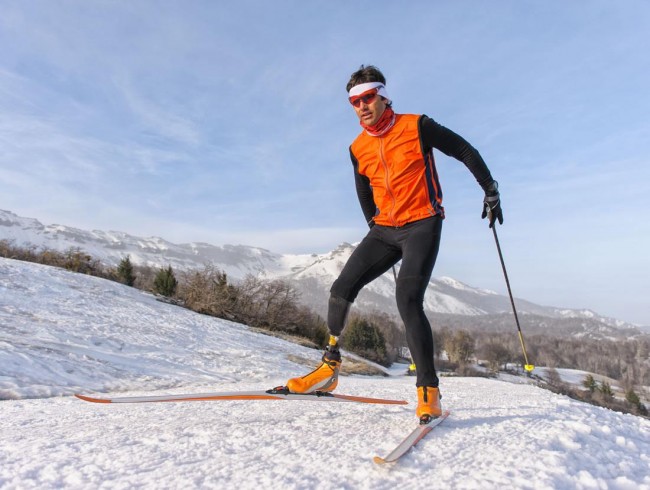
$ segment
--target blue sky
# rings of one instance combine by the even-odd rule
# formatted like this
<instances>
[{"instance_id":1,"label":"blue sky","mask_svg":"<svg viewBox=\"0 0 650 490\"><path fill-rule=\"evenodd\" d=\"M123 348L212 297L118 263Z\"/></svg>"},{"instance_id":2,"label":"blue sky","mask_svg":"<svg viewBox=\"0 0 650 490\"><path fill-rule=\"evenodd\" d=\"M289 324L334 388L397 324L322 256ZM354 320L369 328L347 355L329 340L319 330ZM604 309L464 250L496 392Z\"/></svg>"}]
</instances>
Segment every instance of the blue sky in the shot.
<instances>
[{"instance_id":1,"label":"blue sky","mask_svg":"<svg viewBox=\"0 0 650 490\"><path fill-rule=\"evenodd\" d=\"M589 309L621 319L649 325L650 164L650 3L642 1L411 1L407 2L259 1L93 1L0 1L0 207L43 222L161 237L176 243L198 241L258 246L282 253L323 253L343 242L358 242L367 230L354 190L347 148L360 129L344 92L349 75L362 64L375 64L383 70L396 112L425 113L463 136L480 151L501 187L505 223L498 231L515 295L541 304ZM464 165L438 152L436 157L443 188L446 213L441 251L434 274L450 276L474 286L506 292L492 234L480 217L482 192Z\"/></svg>"}]
</instances>

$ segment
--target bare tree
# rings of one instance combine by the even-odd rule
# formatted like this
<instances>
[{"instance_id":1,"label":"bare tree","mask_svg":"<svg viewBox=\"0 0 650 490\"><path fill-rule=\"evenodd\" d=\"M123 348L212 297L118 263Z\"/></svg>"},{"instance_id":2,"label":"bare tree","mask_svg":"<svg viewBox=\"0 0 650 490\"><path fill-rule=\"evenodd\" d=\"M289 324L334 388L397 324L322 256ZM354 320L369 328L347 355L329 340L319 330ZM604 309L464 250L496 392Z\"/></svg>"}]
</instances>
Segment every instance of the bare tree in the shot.
<instances>
[{"instance_id":1,"label":"bare tree","mask_svg":"<svg viewBox=\"0 0 650 490\"><path fill-rule=\"evenodd\" d=\"M460 330L445 339L445 350L447 353L450 361L459 364L466 364L470 359L474 353L474 339L466 330Z\"/></svg>"},{"instance_id":2,"label":"bare tree","mask_svg":"<svg viewBox=\"0 0 650 490\"><path fill-rule=\"evenodd\" d=\"M493 372L498 372L500 368L513 359L514 357L511 351L501 343L493 341L484 345L481 350L482 356L488 363L489 369Z\"/></svg>"}]
</instances>

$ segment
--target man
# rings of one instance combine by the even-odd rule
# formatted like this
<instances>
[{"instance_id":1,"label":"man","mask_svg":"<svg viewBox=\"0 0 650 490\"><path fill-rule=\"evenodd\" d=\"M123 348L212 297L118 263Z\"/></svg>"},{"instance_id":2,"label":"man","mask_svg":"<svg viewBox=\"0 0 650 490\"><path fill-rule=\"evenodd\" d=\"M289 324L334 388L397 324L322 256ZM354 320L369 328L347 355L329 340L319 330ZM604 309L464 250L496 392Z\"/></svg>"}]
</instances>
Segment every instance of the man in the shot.
<instances>
[{"instance_id":1,"label":"man","mask_svg":"<svg viewBox=\"0 0 650 490\"><path fill-rule=\"evenodd\" d=\"M331 288L328 309L329 344L318 367L306 376L289 379L286 387L293 392L331 391L336 389L341 362L338 339L344 328L350 307L363 287L384 273L401 260L396 287L396 300L399 312L405 326L408 345L416 366L418 403L416 414L423 423L441 415L439 382L434 365L432 331L423 309L424 296L438 253L444 209L442 205L442 195L433 155L433 147L464 163L474 176L485 192L482 218L489 216L489 226L503 222L497 183L477 150L461 137L425 115L395 114L383 74L375 66L363 66L351 76L346 88L350 102L363 129L350 147L357 193L363 213L370 227L370 231L355 250Z\"/></svg>"}]
</instances>

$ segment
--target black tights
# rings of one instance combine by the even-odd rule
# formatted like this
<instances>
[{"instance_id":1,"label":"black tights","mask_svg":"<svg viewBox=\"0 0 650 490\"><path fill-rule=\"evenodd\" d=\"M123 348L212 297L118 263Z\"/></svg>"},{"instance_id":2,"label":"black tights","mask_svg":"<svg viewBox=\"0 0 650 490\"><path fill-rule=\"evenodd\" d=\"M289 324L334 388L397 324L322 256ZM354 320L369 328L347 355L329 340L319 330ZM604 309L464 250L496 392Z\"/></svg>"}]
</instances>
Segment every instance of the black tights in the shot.
<instances>
[{"instance_id":1,"label":"black tights","mask_svg":"<svg viewBox=\"0 0 650 490\"><path fill-rule=\"evenodd\" d=\"M398 310L405 326L408 346L416 366L417 386L438 386L438 378L435 370L433 356L433 338L430 324L424 313L423 306L424 295L434 267L439 248L442 223L442 219L437 216L410 223L398 228L375 225L351 255L337 280L332 284L328 322L329 330L334 335L340 335L345 325L346 308L341 308L341 300L348 305L353 302L363 287L386 272L401 259L402 262L396 284L396 299Z\"/></svg>"}]
</instances>

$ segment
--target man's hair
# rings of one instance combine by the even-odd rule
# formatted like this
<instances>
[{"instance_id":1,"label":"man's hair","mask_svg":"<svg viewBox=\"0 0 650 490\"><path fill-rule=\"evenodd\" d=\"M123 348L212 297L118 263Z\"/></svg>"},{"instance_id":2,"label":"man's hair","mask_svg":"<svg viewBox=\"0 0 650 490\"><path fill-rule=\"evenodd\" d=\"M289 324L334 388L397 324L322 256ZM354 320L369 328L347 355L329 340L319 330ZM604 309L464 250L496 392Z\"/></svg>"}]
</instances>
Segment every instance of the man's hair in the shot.
<instances>
[{"instance_id":1,"label":"man's hair","mask_svg":"<svg viewBox=\"0 0 650 490\"><path fill-rule=\"evenodd\" d=\"M364 83L375 82L379 82L386 85L386 80L384 76L378 68L372 65L365 66L361 64L361 67L351 75L349 82L347 84L346 89L347 93L353 87L360 84Z\"/></svg>"}]
</instances>

